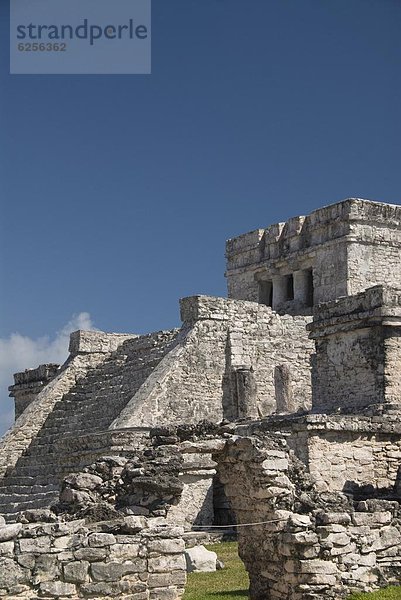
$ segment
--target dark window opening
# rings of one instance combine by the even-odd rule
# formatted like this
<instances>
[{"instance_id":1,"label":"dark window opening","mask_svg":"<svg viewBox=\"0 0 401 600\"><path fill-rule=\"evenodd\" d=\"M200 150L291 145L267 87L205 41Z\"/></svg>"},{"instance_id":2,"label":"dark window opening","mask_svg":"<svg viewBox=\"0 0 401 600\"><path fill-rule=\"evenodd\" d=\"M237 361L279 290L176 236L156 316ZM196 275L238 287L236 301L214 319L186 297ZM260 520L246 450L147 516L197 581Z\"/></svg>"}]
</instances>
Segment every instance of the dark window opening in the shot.
<instances>
[{"instance_id":1,"label":"dark window opening","mask_svg":"<svg viewBox=\"0 0 401 600\"><path fill-rule=\"evenodd\" d=\"M286 300L289 301L294 300L294 278L292 274L286 277Z\"/></svg>"},{"instance_id":2,"label":"dark window opening","mask_svg":"<svg viewBox=\"0 0 401 600\"><path fill-rule=\"evenodd\" d=\"M314 303L314 290L313 277L313 273L312 269L310 269L306 271L306 294L305 303L307 307L313 307Z\"/></svg>"},{"instance_id":3,"label":"dark window opening","mask_svg":"<svg viewBox=\"0 0 401 600\"><path fill-rule=\"evenodd\" d=\"M272 281L260 281L259 286L259 303L267 306L272 307L273 303L273 286Z\"/></svg>"}]
</instances>

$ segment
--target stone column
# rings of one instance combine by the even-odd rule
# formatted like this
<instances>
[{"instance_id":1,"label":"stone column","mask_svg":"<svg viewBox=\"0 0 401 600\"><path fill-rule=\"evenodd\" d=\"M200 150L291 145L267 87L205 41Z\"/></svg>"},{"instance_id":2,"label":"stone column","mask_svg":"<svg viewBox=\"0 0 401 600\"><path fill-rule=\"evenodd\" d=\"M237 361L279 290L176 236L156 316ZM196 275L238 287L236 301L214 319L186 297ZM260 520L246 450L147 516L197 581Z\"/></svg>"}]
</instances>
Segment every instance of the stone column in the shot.
<instances>
[{"instance_id":1,"label":"stone column","mask_svg":"<svg viewBox=\"0 0 401 600\"><path fill-rule=\"evenodd\" d=\"M272 278L273 288L273 309L275 310L279 309L286 300L287 286L286 277L280 276L275 276Z\"/></svg>"},{"instance_id":2,"label":"stone column","mask_svg":"<svg viewBox=\"0 0 401 600\"><path fill-rule=\"evenodd\" d=\"M305 307L312 306L313 302L311 302L313 294L313 287L311 291L311 270L299 270L294 272L294 299L300 306Z\"/></svg>"}]
</instances>

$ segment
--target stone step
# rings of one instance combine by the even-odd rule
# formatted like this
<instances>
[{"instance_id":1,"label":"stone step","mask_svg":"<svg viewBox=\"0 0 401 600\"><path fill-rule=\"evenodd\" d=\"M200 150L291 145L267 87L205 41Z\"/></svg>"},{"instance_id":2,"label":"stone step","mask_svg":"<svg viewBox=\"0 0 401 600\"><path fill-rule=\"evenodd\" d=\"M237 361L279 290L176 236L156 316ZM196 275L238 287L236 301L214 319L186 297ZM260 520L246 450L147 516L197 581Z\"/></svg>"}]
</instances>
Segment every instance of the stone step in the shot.
<instances>
[{"instance_id":1,"label":"stone step","mask_svg":"<svg viewBox=\"0 0 401 600\"><path fill-rule=\"evenodd\" d=\"M71 472L77 472L103 455L120 454L125 451L132 451L146 436L143 431L109 432L108 428L163 358L175 344L178 330L147 336L123 345L120 354L118 350L103 363L88 373L56 405L36 438L17 463L12 473L0 481L0 512L14 514L29 508L37 508L48 507L58 499L59 482L63 476Z\"/></svg>"},{"instance_id":2,"label":"stone step","mask_svg":"<svg viewBox=\"0 0 401 600\"><path fill-rule=\"evenodd\" d=\"M59 490L59 486L54 484L50 484L40 485L36 484L32 485L14 485L12 484L2 489L0 487L0 499L5 495L10 494L12 495L45 493L57 491Z\"/></svg>"},{"instance_id":3,"label":"stone step","mask_svg":"<svg viewBox=\"0 0 401 600\"><path fill-rule=\"evenodd\" d=\"M57 485L58 479L55 477L52 478L48 476L25 477L10 475L9 476L0 480L0 492L3 488L7 488L11 485L20 486L26 486L31 487L35 485Z\"/></svg>"},{"instance_id":4,"label":"stone step","mask_svg":"<svg viewBox=\"0 0 401 600\"><path fill-rule=\"evenodd\" d=\"M32 500L24 502L16 502L0 505L0 514L3 515L15 514L29 509L48 508L57 501L57 495L52 502L48 499L44 500Z\"/></svg>"},{"instance_id":5,"label":"stone step","mask_svg":"<svg viewBox=\"0 0 401 600\"><path fill-rule=\"evenodd\" d=\"M39 502L45 501L46 502L53 502L55 498L57 501L59 494L59 489L53 491L38 493L38 492L30 494L28 490L24 493L18 494L0 494L0 513L3 506L12 503Z\"/></svg>"},{"instance_id":6,"label":"stone step","mask_svg":"<svg viewBox=\"0 0 401 600\"><path fill-rule=\"evenodd\" d=\"M18 467L18 475L23 476L33 477L40 476L51 476L55 477L56 475L55 471L56 471L55 467L50 468L49 466L45 465L35 465L37 466L30 465L22 466L22 465Z\"/></svg>"}]
</instances>

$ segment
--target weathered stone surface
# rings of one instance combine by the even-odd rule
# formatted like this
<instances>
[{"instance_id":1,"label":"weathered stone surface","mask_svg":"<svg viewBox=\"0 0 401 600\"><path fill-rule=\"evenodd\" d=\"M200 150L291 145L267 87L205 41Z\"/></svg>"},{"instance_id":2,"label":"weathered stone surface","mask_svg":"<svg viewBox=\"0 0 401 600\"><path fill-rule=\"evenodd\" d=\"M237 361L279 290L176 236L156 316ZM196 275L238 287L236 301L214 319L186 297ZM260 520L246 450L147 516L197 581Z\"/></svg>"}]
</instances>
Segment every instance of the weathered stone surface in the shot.
<instances>
[{"instance_id":1,"label":"weathered stone surface","mask_svg":"<svg viewBox=\"0 0 401 600\"><path fill-rule=\"evenodd\" d=\"M74 552L75 558L79 561L85 561L94 562L101 561L107 557L107 548L89 548L83 547L85 548L80 548Z\"/></svg>"},{"instance_id":2,"label":"weathered stone surface","mask_svg":"<svg viewBox=\"0 0 401 600\"><path fill-rule=\"evenodd\" d=\"M0 560L0 584L2 588L8 588L16 585L20 583L28 582L29 575L29 571L28 571L19 565L13 560L3 556Z\"/></svg>"},{"instance_id":3,"label":"weathered stone surface","mask_svg":"<svg viewBox=\"0 0 401 600\"><path fill-rule=\"evenodd\" d=\"M36 556L34 563L33 570L33 583L36 585L42 582L51 581L58 579L60 574L61 568L55 555L40 554Z\"/></svg>"},{"instance_id":4,"label":"weathered stone surface","mask_svg":"<svg viewBox=\"0 0 401 600\"><path fill-rule=\"evenodd\" d=\"M64 481L72 487L78 490L93 490L97 487L103 483L103 479L96 475L88 473L74 473L67 476Z\"/></svg>"},{"instance_id":5,"label":"weathered stone surface","mask_svg":"<svg viewBox=\"0 0 401 600\"><path fill-rule=\"evenodd\" d=\"M150 552L154 552L162 554L172 554L181 553L185 551L185 542L181 539L158 539L154 540L151 540L148 545L148 549Z\"/></svg>"},{"instance_id":6,"label":"weathered stone surface","mask_svg":"<svg viewBox=\"0 0 401 600\"><path fill-rule=\"evenodd\" d=\"M15 524L9 525L4 525L0 527L0 542L4 542L15 538L21 530L22 526L19 522Z\"/></svg>"},{"instance_id":7,"label":"weathered stone surface","mask_svg":"<svg viewBox=\"0 0 401 600\"><path fill-rule=\"evenodd\" d=\"M75 561L64 565L63 570L64 578L66 582L79 583L83 583L88 579L89 562L83 561Z\"/></svg>"},{"instance_id":8,"label":"weathered stone surface","mask_svg":"<svg viewBox=\"0 0 401 600\"><path fill-rule=\"evenodd\" d=\"M194 572L212 572L216 571L217 557L216 553L208 550L203 546L195 546L197 547L190 548L185 551L185 555L187 566L187 570L189 573Z\"/></svg>"},{"instance_id":9,"label":"weathered stone surface","mask_svg":"<svg viewBox=\"0 0 401 600\"><path fill-rule=\"evenodd\" d=\"M185 559L183 555L167 555L153 558L149 558L148 563L148 569L149 573L165 573L171 571L178 570L182 570L186 568L186 564Z\"/></svg>"},{"instance_id":10,"label":"weathered stone surface","mask_svg":"<svg viewBox=\"0 0 401 600\"><path fill-rule=\"evenodd\" d=\"M12 541L7 541L9 542L4 542L0 543L0 556L4 556L8 555L13 554L14 548L14 542Z\"/></svg>"},{"instance_id":11,"label":"weathered stone surface","mask_svg":"<svg viewBox=\"0 0 401 600\"><path fill-rule=\"evenodd\" d=\"M76 594L76 589L75 585L69 583L57 582L45 582L40 584L40 591L43 596L62 597L66 596L68 597L72 596Z\"/></svg>"},{"instance_id":12,"label":"weathered stone surface","mask_svg":"<svg viewBox=\"0 0 401 600\"><path fill-rule=\"evenodd\" d=\"M105 533L94 533L89 536L88 540L89 546L93 548L97 548L111 545L116 543L116 539L113 534Z\"/></svg>"},{"instance_id":13,"label":"weathered stone surface","mask_svg":"<svg viewBox=\"0 0 401 600\"><path fill-rule=\"evenodd\" d=\"M119 562L99 563L92 563L90 568L92 577L96 581L102 581L111 582L120 580L125 575L132 573L140 573L146 571L146 562L140 558L134 561L126 561L123 563Z\"/></svg>"},{"instance_id":14,"label":"weathered stone surface","mask_svg":"<svg viewBox=\"0 0 401 600\"><path fill-rule=\"evenodd\" d=\"M19 540L19 545L21 553L45 553L50 552L50 539L46 536L35 538L23 538Z\"/></svg>"}]
</instances>

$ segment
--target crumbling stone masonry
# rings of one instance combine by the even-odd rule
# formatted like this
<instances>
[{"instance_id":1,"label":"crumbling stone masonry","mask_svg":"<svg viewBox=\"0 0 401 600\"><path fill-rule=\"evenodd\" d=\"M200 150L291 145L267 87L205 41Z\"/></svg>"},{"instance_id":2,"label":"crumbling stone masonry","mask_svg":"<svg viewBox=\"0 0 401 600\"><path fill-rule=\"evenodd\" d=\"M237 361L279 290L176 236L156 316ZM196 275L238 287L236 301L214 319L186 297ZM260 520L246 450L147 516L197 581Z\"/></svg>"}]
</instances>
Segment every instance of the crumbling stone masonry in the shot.
<instances>
[{"instance_id":1,"label":"crumbling stone masonry","mask_svg":"<svg viewBox=\"0 0 401 600\"><path fill-rule=\"evenodd\" d=\"M246 235L227 242L229 299L198 296L181 300L182 328L145 335L77 332L71 336L70 355L64 366L46 365L17 375L10 390L16 401L16 422L0 442L0 569L0 596L11 598L107 598L115 596L133 600L180 600L185 582L184 540L193 524L238 523L240 554L250 574L252 600L315 600L345 598L352 590L367 591L401 580L401 427L400 423L401 295L401 207L351 199Z\"/></svg>"},{"instance_id":2,"label":"crumbling stone masonry","mask_svg":"<svg viewBox=\"0 0 401 600\"><path fill-rule=\"evenodd\" d=\"M321 305L315 312L313 323L307 326L316 344L315 378L313 389L313 409L328 412L337 410L356 414L381 404L383 410L398 410L401 400L400 388L401 384L401 375L398 368L401 358L401 290L380 286L376 286L356 295Z\"/></svg>"},{"instance_id":3,"label":"crumbling stone masonry","mask_svg":"<svg viewBox=\"0 0 401 600\"><path fill-rule=\"evenodd\" d=\"M47 386L35 397L0 443L0 473L7 475L0 482L0 510L10 516L24 509L46 507L56 500L63 475L89 464L104 453L121 454L141 445L153 426L183 422L194 424L205 419L216 423L224 419L234 420L240 417L257 418L275 411L280 391L275 384L274 372L277 365L286 364L291 372L291 391L295 408L305 410L311 406L311 387L310 358L314 344L307 338L306 326L310 317L279 316L268 307L248 302L198 296L181 301L182 329L139 336L78 332L72 336L70 357ZM202 487L203 475L192 477L194 487ZM14 387L10 390L19 401L19 390Z\"/></svg>"},{"instance_id":4,"label":"crumbling stone masonry","mask_svg":"<svg viewBox=\"0 0 401 600\"><path fill-rule=\"evenodd\" d=\"M346 598L351 591L369 591L381 586L399 582L401 563L400 501L377 499L359 501L340 492L319 492L304 465L298 460L280 435L265 434L264 436L236 437L228 441L219 459L219 473L240 525L250 523L261 523L238 528L240 555L246 565L251 581L250 593L252 600L307 600L329 598Z\"/></svg>"}]
</instances>

